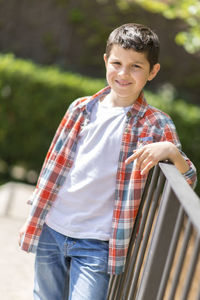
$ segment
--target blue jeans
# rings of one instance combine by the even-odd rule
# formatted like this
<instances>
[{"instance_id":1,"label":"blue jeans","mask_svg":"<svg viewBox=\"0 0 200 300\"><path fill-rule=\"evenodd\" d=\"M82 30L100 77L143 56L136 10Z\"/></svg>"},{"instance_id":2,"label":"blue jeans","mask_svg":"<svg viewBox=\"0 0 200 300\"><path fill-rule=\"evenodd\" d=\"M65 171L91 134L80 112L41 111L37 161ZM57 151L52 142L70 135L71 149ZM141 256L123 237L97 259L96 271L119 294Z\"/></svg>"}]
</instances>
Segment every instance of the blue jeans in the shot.
<instances>
[{"instance_id":1,"label":"blue jeans","mask_svg":"<svg viewBox=\"0 0 200 300\"><path fill-rule=\"evenodd\" d=\"M35 264L34 300L106 300L110 274L107 273L108 257L108 243L109 242L91 239L81 239L71 238L57 232L56 232L45 224L40 237L36 255Z\"/></svg>"}]
</instances>

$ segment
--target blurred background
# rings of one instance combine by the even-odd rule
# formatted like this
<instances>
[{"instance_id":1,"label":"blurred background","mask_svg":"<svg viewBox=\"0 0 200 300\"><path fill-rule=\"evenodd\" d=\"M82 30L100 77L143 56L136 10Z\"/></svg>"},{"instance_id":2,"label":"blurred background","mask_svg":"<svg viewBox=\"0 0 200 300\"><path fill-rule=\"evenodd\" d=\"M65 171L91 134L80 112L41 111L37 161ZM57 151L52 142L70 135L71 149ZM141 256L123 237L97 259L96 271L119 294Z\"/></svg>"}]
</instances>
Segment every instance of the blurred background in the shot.
<instances>
[{"instance_id":1,"label":"blurred background","mask_svg":"<svg viewBox=\"0 0 200 300\"><path fill-rule=\"evenodd\" d=\"M154 29L160 38L161 46L161 52L160 56L161 70L155 80L146 87L146 94L149 102L169 113L175 123L185 152L195 164L198 170L200 166L200 58L200 4L198 0L109 0L37 0L33 1L1 0L0 5L0 169L0 184L12 180L35 184L43 160L56 129L64 113L71 101L80 96L89 95L105 86L105 71L103 59L107 37L114 28L124 23L132 22L143 23ZM195 190L199 193L200 187Z\"/></svg>"},{"instance_id":2,"label":"blurred background","mask_svg":"<svg viewBox=\"0 0 200 300\"><path fill-rule=\"evenodd\" d=\"M0 0L0 199L0 215L7 228L13 228L11 234L13 238L9 245L10 249L16 246L17 232L26 214L25 202L35 183L50 143L57 127L67 108L72 101L80 96L91 95L106 85L103 57L106 41L110 32L116 27L128 22L142 23L152 28L159 35L161 46L161 52L160 57L161 69L158 76L144 90L149 103L163 110L171 116L177 128L184 151L193 161L199 173L200 169L200 19L200 0L69 0ZM21 258L26 259L22 254L17 255L16 271ZM14 299L31 299L31 297L19 295ZM13 225L7 220L9 216L17 222ZM196 191L200 196L200 184L196 186ZM10 272L7 277L10 283ZM3 238L7 237L4 232Z\"/></svg>"}]
</instances>

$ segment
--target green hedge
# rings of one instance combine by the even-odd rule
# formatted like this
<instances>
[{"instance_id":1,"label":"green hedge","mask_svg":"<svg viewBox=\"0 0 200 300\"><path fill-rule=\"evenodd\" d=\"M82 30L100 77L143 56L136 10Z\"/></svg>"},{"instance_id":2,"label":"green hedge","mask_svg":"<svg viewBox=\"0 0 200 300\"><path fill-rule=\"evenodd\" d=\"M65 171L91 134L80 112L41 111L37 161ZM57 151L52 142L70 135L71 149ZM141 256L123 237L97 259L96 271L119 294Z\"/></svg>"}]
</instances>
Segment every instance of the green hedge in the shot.
<instances>
[{"instance_id":1,"label":"green hedge","mask_svg":"<svg viewBox=\"0 0 200 300\"><path fill-rule=\"evenodd\" d=\"M81 96L92 94L97 90L104 86L104 80L92 80L82 76L60 71L55 67L45 67L39 66L29 61L19 59L15 59L13 55L9 54L7 55L0 55L0 99L1 103L0 108L0 145L1 143L0 155L1 159L9 165L22 165L27 169L39 170L42 163L50 142L60 121L69 105L73 100Z\"/></svg>"},{"instance_id":2,"label":"green hedge","mask_svg":"<svg viewBox=\"0 0 200 300\"><path fill-rule=\"evenodd\" d=\"M105 80L99 80L83 77L83 76L62 71L55 67L45 67L34 64L33 62L17 59L11 54L0 55L0 157L0 176L1 180L8 178L12 167L17 165L22 167L26 170L34 170L39 172L45 155L57 127L71 101L81 96L90 95L102 88L105 84ZM166 100L166 96L162 93L155 95L147 91L147 98L151 104L160 108L171 115L177 127L178 132L182 142L184 150L197 166L200 160L200 137L199 133L200 125L200 109L193 105L187 104L183 101L179 100Z\"/></svg>"}]
</instances>

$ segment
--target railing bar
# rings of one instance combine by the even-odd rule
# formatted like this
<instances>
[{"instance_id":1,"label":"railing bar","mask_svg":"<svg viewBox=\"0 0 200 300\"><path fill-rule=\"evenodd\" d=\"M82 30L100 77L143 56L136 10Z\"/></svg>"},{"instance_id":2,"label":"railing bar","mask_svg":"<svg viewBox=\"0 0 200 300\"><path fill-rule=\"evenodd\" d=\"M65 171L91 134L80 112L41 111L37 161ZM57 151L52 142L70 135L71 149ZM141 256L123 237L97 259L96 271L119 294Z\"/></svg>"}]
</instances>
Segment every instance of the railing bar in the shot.
<instances>
[{"instance_id":1,"label":"railing bar","mask_svg":"<svg viewBox=\"0 0 200 300\"><path fill-rule=\"evenodd\" d=\"M155 189L156 184L158 179L159 173L160 170L157 168L154 173L153 176L152 181L152 185L150 186L150 190L146 200L144 198L145 202L145 205L142 217L142 219L137 237L135 246L134 251L132 257L130 257L132 261L136 259L137 253L142 239L147 217L149 212L149 209L151 204L153 193ZM138 215L138 223L135 232L136 234L138 229L141 213L142 215L142 208L144 207L141 207L140 215ZM132 241L131 246L133 246L133 238ZM129 262L128 260L128 264L129 266ZM133 265L132 266L133 268ZM132 271L132 268L131 269Z\"/></svg>"},{"instance_id":2,"label":"railing bar","mask_svg":"<svg viewBox=\"0 0 200 300\"><path fill-rule=\"evenodd\" d=\"M124 286L124 274L122 274L118 280L117 283L117 287L115 284L115 290L114 297L112 299L114 300L118 300L119 298L119 294L120 296L123 292Z\"/></svg>"},{"instance_id":3,"label":"railing bar","mask_svg":"<svg viewBox=\"0 0 200 300\"><path fill-rule=\"evenodd\" d=\"M186 281L184 285L184 287L182 297L181 299L183 300L187 300L188 295L192 280L193 275L195 271L197 261L199 254L199 250L200 246L199 241L199 236L196 238L194 250L191 262L188 273Z\"/></svg>"},{"instance_id":4,"label":"railing bar","mask_svg":"<svg viewBox=\"0 0 200 300\"><path fill-rule=\"evenodd\" d=\"M113 285L111 290L111 294L109 299L112 300L118 299L116 298L117 296L117 294L119 287L121 279L121 275L122 277L121 273L120 275L114 275Z\"/></svg>"},{"instance_id":5,"label":"railing bar","mask_svg":"<svg viewBox=\"0 0 200 300\"><path fill-rule=\"evenodd\" d=\"M112 275L110 279L108 291L107 298L107 300L111 300L113 296L113 291L115 284L114 285L116 278L117 275Z\"/></svg>"},{"instance_id":6,"label":"railing bar","mask_svg":"<svg viewBox=\"0 0 200 300\"><path fill-rule=\"evenodd\" d=\"M138 213L136 218L136 222L134 228L130 242L129 249L127 256L125 271L124 273L120 284L122 286L118 289L117 298L117 299L121 299L123 293L126 293L127 287L129 290L130 283L132 276L138 252L143 235L143 233L148 213L152 198L153 193L155 189L159 174L160 170L161 169L157 166L156 166L153 171L153 175L151 176L152 171L148 176L147 180L144 193L141 201ZM145 202L145 206L144 211L142 216L142 220L134 248L133 252L132 254L132 250L136 235L138 230L140 219L142 212L144 204ZM150 182L151 179L151 184ZM148 189L149 186L149 191Z\"/></svg>"},{"instance_id":7,"label":"railing bar","mask_svg":"<svg viewBox=\"0 0 200 300\"><path fill-rule=\"evenodd\" d=\"M176 249L181 229L183 222L184 212L182 207L180 206L174 232L173 236L171 241L169 250L165 265L158 293L156 300L162 300L163 298L170 272Z\"/></svg>"},{"instance_id":8,"label":"railing bar","mask_svg":"<svg viewBox=\"0 0 200 300\"><path fill-rule=\"evenodd\" d=\"M164 181L165 181L165 178L162 172L161 171L157 187L157 189L155 192L154 198L152 202L151 208L147 222L146 229L141 246L140 252L138 257L138 261L137 261L135 270L133 280L130 287L130 294L128 298L129 299L131 300L134 299L134 295L136 292L136 288L140 272L140 269L144 258L145 252L149 238L149 237L154 219L155 214L160 195L162 190Z\"/></svg>"},{"instance_id":9,"label":"railing bar","mask_svg":"<svg viewBox=\"0 0 200 300\"><path fill-rule=\"evenodd\" d=\"M153 171L153 176L152 174L152 170L151 172L147 178L147 179L142 197L139 208L132 234L130 241L129 247L127 255L127 265L129 265L129 261L131 257L131 251L132 253L133 244L135 243L135 239L138 231L138 235L139 237L140 232L138 230L140 224L140 229L141 231L140 219L141 217L144 204L145 203L146 204L145 207L147 206L147 203L150 207L150 202L152 198L153 193L157 182L160 170L158 166L156 166ZM144 211L143 216L144 217L147 215L148 211L146 208L147 211L146 215Z\"/></svg>"},{"instance_id":10,"label":"railing bar","mask_svg":"<svg viewBox=\"0 0 200 300\"><path fill-rule=\"evenodd\" d=\"M175 294L179 279L182 269L184 261L184 260L187 250L190 237L192 228L192 224L191 224L190 220L188 220L185 231L182 245L181 250L179 256L179 258L175 267L175 273L174 275L172 284L171 289L170 291L168 300L173 299L174 299Z\"/></svg>"},{"instance_id":11,"label":"railing bar","mask_svg":"<svg viewBox=\"0 0 200 300\"><path fill-rule=\"evenodd\" d=\"M196 300L200 300L200 285L199 288L197 295Z\"/></svg>"}]
</instances>

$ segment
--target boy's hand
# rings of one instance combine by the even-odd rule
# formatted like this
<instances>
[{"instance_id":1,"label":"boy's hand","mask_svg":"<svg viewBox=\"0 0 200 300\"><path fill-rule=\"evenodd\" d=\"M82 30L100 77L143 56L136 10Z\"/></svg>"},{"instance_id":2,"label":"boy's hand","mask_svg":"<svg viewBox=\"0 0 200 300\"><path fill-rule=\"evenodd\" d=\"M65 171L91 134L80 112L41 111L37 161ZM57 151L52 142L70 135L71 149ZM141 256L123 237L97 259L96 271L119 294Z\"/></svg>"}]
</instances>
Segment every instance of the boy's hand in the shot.
<instances>
[{"instance_id":1,"label":"boy's hand","mask_svg":"<svg viewBox=\"0 0 200 300\"><path fill-rule=\"evenodd\" d=\"M143 175L147 174L150 169L156 165L160 161L168 159L172 161L174 163L181 173L184 173L189 170L189 167L187 163L177 148L173 143L166 141L162 142L158 142L149 144L142 147L137 150L134 150L134 154L129 157L124 163L128 164L137 158L136 167L141 170L141 174Z\"/></svg>"},{"instance_id":2,"label":"boy's hand","mask_svg":"<svg viewBox=\"0 0 200 300\"><path fill-rule=\"evenodd\" d=\"M25 222L21 228L19 232L19 237L18 242L19 246L21 246L22 238L27 228L27 222Z\"/></svg>"}]
</instances>

